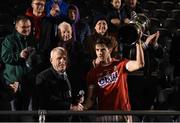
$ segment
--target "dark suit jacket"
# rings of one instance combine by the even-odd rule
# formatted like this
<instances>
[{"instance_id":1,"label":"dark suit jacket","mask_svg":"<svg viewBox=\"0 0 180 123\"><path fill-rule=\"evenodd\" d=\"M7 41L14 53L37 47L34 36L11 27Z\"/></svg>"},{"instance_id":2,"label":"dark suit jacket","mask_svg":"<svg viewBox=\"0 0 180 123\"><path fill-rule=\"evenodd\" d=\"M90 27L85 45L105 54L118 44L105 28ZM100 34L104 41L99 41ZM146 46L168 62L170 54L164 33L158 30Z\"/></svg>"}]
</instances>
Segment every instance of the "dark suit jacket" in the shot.
<instances>
[{"instance_id":1,"label":"dark suit jacket","mask_svg":"<svg viewBox=\"0 0 180 123\"><path fill-rule=\"evenodd\" d=\"M37 99L37 104L39 109L52 110L69 110L73 97L75 98L78 93L80 89L80 86L78 76L71 70L67 70L66 72L71 85L71 90L72 98L69 93L70 88L68 85L68 84L65 79L61 76L60 76L52 67L45 70L39 74L37 76L36 81Z\"/></svg>"}]
</instances>

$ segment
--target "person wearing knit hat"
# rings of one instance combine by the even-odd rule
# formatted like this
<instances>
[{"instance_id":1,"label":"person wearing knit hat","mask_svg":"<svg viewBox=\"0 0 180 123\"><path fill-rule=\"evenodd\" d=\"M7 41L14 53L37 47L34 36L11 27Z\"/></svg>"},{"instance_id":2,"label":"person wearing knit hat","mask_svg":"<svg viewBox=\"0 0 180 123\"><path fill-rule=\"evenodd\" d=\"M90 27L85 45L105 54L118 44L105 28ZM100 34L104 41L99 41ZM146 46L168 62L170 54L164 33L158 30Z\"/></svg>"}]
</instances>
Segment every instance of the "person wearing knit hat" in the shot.
<instances>
[{"instance_id":1,"label":"person wearing knit hat","mask_svg":"<svg viewBox=\"0 0 180 123\"><path fill-rule=\"evenodd\" d=\"M93 27L97 33L103 35L107 32L108 28L108 24L109 24L107 19L105 15L101 14L96 14L98 15L94 16Z\"/></svg>"},{"instance_id":2,"label":"person wearing knit hat","mask_svg":"<svg viewBox=\"0 0 180 123\"><path fill-rule=\"evenodd\" d=\"M108 19L106 16L106 15L99 13L100 14L96 14L93 19L93 27L95 27L95 26L99 20L105 20L107 24L109 24Z\"/></svg>"}]
</instances>

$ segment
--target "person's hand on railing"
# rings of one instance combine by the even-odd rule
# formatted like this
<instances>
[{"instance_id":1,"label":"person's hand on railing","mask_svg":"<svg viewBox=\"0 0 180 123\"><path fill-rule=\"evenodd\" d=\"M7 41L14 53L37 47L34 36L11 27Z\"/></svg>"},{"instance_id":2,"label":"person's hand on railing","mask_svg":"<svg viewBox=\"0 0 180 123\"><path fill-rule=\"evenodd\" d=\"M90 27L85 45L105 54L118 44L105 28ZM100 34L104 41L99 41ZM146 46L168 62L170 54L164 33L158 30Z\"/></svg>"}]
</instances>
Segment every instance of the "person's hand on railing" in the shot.
<instances>
[{"instance_id":1,"label":"person's hand on railing","mask_svg":"<svg viewBox=\"0 0 180 123\"><path fill-rule=\"evenodd\" d=\"M84 90L80 90L76 97L75 101L71 104L70 109L70 110L75 111L83 111L84 110L84 106L82 104L84 101L84 94L85 94Z\"/></svg>"},{"instance_id":2,"label":"person's hand on railing","mask_svg":"<svg viewBox=\"0 0 180 123\"><path fill-rule=\"evenodd\" d=\"M79 103L76 105L71 104L70 106L70 110L75 111L83 111L84 108L82 104L80 103Z\"/></svg>"}]
</instances>

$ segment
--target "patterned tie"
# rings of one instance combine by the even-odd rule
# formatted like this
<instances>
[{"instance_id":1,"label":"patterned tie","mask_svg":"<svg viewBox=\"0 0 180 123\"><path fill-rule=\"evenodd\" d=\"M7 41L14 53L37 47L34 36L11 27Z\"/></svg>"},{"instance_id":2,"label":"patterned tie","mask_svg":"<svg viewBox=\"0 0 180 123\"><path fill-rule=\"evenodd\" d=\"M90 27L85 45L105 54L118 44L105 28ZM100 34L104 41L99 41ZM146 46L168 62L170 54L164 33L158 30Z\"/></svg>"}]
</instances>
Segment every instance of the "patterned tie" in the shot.
<instances>
[{"instance_id":1,"label":"patterned tie","mask_svg":"<svg viewBox=\"0 0 180 123\"><path fill-rule=\"evenodd\" d=\"M69 96L72 97L71 92L71 86L70 82L66 73L63 73L62 76L63 78L66 82L68 86L69 90Z\"/></svg>"}]
</instances>

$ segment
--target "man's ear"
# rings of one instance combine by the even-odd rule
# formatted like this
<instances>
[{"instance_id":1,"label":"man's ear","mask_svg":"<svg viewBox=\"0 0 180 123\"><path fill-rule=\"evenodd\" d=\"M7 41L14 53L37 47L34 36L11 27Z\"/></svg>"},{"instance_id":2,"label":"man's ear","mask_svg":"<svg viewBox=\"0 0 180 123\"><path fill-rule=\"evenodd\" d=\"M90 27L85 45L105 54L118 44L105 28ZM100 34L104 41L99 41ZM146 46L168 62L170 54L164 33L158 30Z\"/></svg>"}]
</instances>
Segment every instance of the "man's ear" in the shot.
<instances>
[{"instance_id":1,"label":"man's ear","mask_svg":"<svg viewBox=\"0 0 180 123\"><path fill-rule=\"evenodd\" d=\"M111 54L113 50L113 48L108 48L109 50L110 55Z\"/></svg>"},{"instance_id":2,"label":"man's ear","mask_svg":"<svg viewBox=\"0 0 180 123\"><path fill-rule=\"evenodd\" d=\"M33 3L32 1L31 6L33 9Z\"/></svg>"},{"instance_id":3,"label":"man's ear","mask_svg":"<svg viewBox=\"0 0 180 123\"><path fill-rule=\"evenodd\" d=\"M17 31L17 24L15 24L15 28Z\"/></svg>"},{"instance_id":4,"label":"man's ear","mask_svg":"<svg viewBox=\"0 0 180 123\"><path fill-rule=\"evenodd\" d=\"M50 58L50 62L52 63L52 58Z\"/></svg>"}]
</instances>

